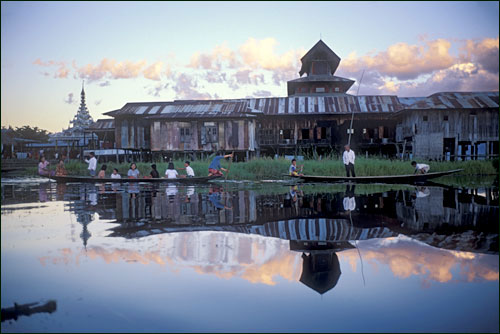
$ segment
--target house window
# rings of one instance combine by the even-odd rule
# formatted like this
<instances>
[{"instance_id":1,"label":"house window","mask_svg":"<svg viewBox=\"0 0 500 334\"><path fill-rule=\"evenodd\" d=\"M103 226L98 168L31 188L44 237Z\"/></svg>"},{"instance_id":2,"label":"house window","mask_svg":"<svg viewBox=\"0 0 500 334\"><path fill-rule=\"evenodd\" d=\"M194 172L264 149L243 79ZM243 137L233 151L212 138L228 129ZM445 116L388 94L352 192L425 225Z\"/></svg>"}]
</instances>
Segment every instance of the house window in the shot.
<instances>
[{"instance_id":1,"label":"house window","mask_svg":"<svg viewBox=\"0 0 500 334\"><path fill-rule=\"evenodd\" d=\"M282 129L284 130L280 130L280 138L283 139L292 139L292 130L290 129Z\"/></svg>"},{"instance_id":2,"label":"house window","mask_svg":"<svg viewBox=\"0 0 500 334\"><path fill-rule=\"evenodd\" d=\"M448 121L448 115L445 115L443 118L444 121Z\"/></svg>"},{"instance_id":3,"label":"house window","mask_svg":"<svg viewBox=\"0 0 500 334\"><path fill-rule=\"evenodd\" d=\"M206 127L206 132L207 142L216 142L218 141L217 128L216 126L208 126L210 127Z\"/></svg>"},{"instance_id":4,"label":"house window","mask_svg":"<svg viewBox=\"0 0 500 334\"><path fill-rule=\"evenodd\" d=\"M316 93L323 93L325 92L325 88L323 87L318 87L315 89Z\"/></svg>"},{"instance_id":5,"label":"house window","mask_svg":"<svg viewBox=\"0 0 500 334\"><path fill-rule=\"evenodd\" d=\"M335 92L339 92L340 91L339 87L335 87Z\"/></svg>"},{"instance_id":6,"label":"house window","mask_svg":"<svg viewBox=\"0 0 500 334\"><path fill-rule=\"evenodd\" d=\"M301 132L302 136L302 140L306 140L310 139L309 133L309 129L302 129Z\"/></svg>"},{"instance_id":7,"label":"house window","mask_svg":"<svg viewBox=\"0 0 500 334\"><path fill-rule=\"evenodd\" d=\"M428 121L428 116L424 115L426 116L423 116L423 121Z\"/></svg>"},{"instance_id":8,"label":"house window","mask_svg":"<svg viewBox=\"0 0 500 334\"><path fill-rule=\"evenodd\" d=\"M215 122L205 122L204 125L201 130L202 131L201 136L201 141L202 145L204 145L208 143L217 143L218 141L218 131L217 126Z\"/></svg>"},{"instance_id":9,"label":"house window","mask_svg":"<svg viewBox=\"0 0 500 334\"><path fill-rule=\"evenodd\" d=\"M318 140L322 140L327 139L327 128L325 127L318 127L317 130L317 138Z\"/></svg>"},{"instance_id":10,"label":"house window","mask_svg":"<svg viewBox=\"0 0 500 334\"><path fill-rule=\"evenodd\" d=\"M268 145L275 144L274 130L272 129L260 129L259 132L259 143L262 145Z\"/></svg>"},{"instance_id":11,"label":"house window","mask_svg":"<svg viewBox=\"0 0 500 334\"><path fill-rule=\"evenodd\" d=\"M180 142L186 143L191 141L192 133L191 129L189 128L181 128L180 131Z\"/></svg>"}]
</instances>

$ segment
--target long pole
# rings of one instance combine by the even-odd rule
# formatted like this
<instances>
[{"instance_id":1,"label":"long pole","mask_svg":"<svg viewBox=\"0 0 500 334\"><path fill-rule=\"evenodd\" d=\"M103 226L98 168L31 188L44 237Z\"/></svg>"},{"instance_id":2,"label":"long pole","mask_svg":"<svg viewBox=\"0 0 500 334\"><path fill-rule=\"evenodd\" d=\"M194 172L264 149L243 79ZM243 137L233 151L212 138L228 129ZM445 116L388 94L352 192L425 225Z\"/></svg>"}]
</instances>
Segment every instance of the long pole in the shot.
<instances>
[{"instance_id":1,"label":"long pole","mask_svg":"<svg viewBox=\"0 0 500 334\"><path fill-rule=\"evenodd\" d=\"M350 146L351 139L351 135L353 131L352 126L353 126L354 112L354 108L353 108L350 125L349 131L348 144ZM356 97L358 97L359 91L364 74L364 71L366 70L363 70L362 74L358 87L356 95Z\"/></svg>"},{"instance_id":2,"label":"long pole","mask_svg":"<svg viewBox=\"0 0 500 334\"><path fill-rule=\"evenodd\" d=\"M231 154L231 159L229 163L228 170L226 171L225 180L226 181L230 170L231 164L233 160L234 150Z\"/></svg>"}]
</instances>

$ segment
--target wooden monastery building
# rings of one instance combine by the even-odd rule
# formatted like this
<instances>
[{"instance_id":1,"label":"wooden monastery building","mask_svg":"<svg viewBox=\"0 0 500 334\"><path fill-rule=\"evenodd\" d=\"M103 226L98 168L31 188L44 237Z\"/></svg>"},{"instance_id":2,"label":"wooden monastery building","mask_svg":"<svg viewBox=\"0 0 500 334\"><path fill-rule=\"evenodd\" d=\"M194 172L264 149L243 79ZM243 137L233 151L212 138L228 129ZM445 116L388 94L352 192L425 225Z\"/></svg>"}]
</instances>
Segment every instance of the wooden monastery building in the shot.
<instances>
[{"instance_id":1,"label":"wooden monastery building","mask_svg":"<svg viewBox=\"0 0 500 334\"><path fill-rule=\"evenodd\" d=\"M290 154L294 155L340 153L348 140L351 118L354 114L351 145L358 154L379 154L389 157L405 157L443 160L489 158L498 157L498 118L499 92L457 92L437 93L427 97L400 97L393 95L354 96L346 93L355 81L333 75L340 64L340 58L321 40L301 58L300 78L287 82L288 96L284 97L219 100L177 100L170 102L147 102L127 103L120 109L104 113L114 118L114 125L107 124L108 131L114 127L114 147L132 152L147 152L154 157L190 154L192 158L206 155L218 150L234 151L240 160L263 155Z\"/></svg>"}]
</instances>

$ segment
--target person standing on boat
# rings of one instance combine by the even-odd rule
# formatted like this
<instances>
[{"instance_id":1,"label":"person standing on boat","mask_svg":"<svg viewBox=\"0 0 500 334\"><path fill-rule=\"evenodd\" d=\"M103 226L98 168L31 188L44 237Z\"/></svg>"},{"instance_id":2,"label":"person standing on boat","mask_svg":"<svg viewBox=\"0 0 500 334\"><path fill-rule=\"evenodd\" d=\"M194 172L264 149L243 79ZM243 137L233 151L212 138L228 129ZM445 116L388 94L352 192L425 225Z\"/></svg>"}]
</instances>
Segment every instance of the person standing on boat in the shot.
<instances>
[{"instance_id":1,"label":"person standing on boat","mask_svg":"<svg viewBox=\"0 0 500 334\"><path fill-rule=\"evenodd\" d=\"M129 170L127 174L128 178L139 178L139 175L140 173L135 163L132 163Z\"/></svg>"},{"instance_id":2,"label":"person standing on boat","mask_svg":"<svg viewBox=\"0 0 500 334\"><path fill-rule=\"evenodd\" d=\"M346 145L344 146L345 150L343 154L343 162L345 166L347 177L350 177L350 174L352 174L352 177L356 177L354 168L355 160L355 155L354 151L350 149L350 145Z\"/></svg>"},{"instance_id":3,"label":"person standing on boat","mask_svg":"<svg viewBox=\"0 0 500 334\"><path fill-rule=\"evenodd\" d=\"M89 160L85 159L85 162L89 164L88 168L90 175L90 176L94 177L96 175L97 159L95 158L95 154L94 152L90 152L90 158Z\"/></svg>"},{"instance_id":4,"label":"person standing on boat","mask_svg":"<svg viewBox=\"0 0 500 334\"><path fill-rule=\"evenodd\" d=\"M415 174L426 174L430 170L430 166L426 164L419 164L415 162L417 161L412 161L411 164L415 169L414 175Z\"/></svg>"},{"instance_id":5,"label":"person standing on boat","mask_svg":"<svg viewBox=\"0 0 500 334\"><path fill-rule=\"evenodd\" d=\"M208 176L223 176L223 173L220 171L227 171L227 169L221 167L220 162L220 160L225 159L223 158L233 157L233 154L229 154L225 155L219 155L215 157L214 158L209 166L208 171L209 172Z\"/></svg>"}]
</instances>

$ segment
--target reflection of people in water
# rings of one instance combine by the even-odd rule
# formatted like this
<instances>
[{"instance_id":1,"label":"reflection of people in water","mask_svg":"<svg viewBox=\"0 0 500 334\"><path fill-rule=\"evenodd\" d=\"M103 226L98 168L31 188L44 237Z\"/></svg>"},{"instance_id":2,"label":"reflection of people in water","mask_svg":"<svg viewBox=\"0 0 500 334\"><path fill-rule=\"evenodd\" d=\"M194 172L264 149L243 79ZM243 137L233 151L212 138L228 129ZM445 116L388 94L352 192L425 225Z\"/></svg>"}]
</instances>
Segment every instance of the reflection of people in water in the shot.
<instances>
[{"instance_id":1,"label":"reflection of people in water","mask_svg":"<svg viewBox=\"0 0 500 334\"><path fill-rule=\"evenodd\" d=\"M129 183L128 186L128 193L130 193L132 198L135 198L138 193L140 192L139 188L139 184L137 183Z\"/></svg>"},{"instance_id":2,"label":"reflection of people in water","mask_svg":"<svg viewBox=\"0 0 500 334\"><path fill-rule=\"evenodd\" d=\"M97 193L95 189L93 189L89 191L89 200L91 205L93 206L97 205Z\"/></svg>"},{"instance_id":3,"label":"reflection of people in water","mask_svg":"<svg viewBox=\"0 0 500 334\"><path fill-rule=\"evenodd\" d=\"M293 202L297 202L299 196L302 196L302 191L297 187L299 186L295 185L290 187L290 191L289 191L291 199Z\"/></svg>"},{"instance_id":4,"label":"reflection of people in water","mask_svg":"<svg viewBox=\"0 0 500 334\"><path fill-rule=\"evenodd\" d=\"M165 191L167 196L174 196L178 193L178 189L177 189L176 185L172 184L169 184L166 189Z\"/></svg>"},{"instance_id":5,"label":"reflection of people in water","mask_svg":"<svg viewBox=\"0 0 500 334\"><path fill-rule=\"evenodd\" d=\"M39 201L42 202L47 202L48 198L47 192L48 184L44 183L41 183L39 187Z\"/></svg>"},{"instance_id":6,"label":"reflection of people in water","mask_svg":"<svg viewBox=\"0 0 500 334\"><path fill-rule=\"evenodd\" d=\"M418 198L422 198L426 197L430 195L430 189L425 186L417 186L415 192L416 193L411 194L411 198L414 200Z\"/></svg>"},{"instance_id":7,"label":"reflection of people in water","mask_svg":"<svg viewBox=\"0 0 500 334\"><path fill-rule=\"evenodd\" d=\"M192 194L193 196L195 192L195 187L193 186L188 186L186 189L186 194L185 203L190 202L191 198Z\"/></svg>"},{"instance_id":8,"label":"reflection of people in water","mask_svg":"<svg viewBox=\"0 0 500 334\"><path fill-rule=\"evenodd\" d=\"M344 210L349 212L355 210L356 206L355 198L354 194L355 190L355 185L351 185L347 184L346 187L345 198L344 196L343 202Z\"/></svg>"},{"instance_id":9,"label":"reflection of people in water","mask_svg":"<svg viewBox=\"0 0 500 334\"><path fill-rule=\"evenodd\" d=\"M418 186L420 187L417 187L416 197L419 198L421 198L426 197L430 195L430 191L427 187L423 186Z\"/></svg>"},{"instance_id":10,"label":"reflection of people in water","mask_svg":"<svg viewBox=\"0 0 500 334\"><path fill-rule=\"evenodd\" d=\"M216 208L220 210L225 209L231 209L231 208L224 205L221 201L223 193L221 188L217 186L211 186L209 190L209 199Z\"/></svg>"}]
</instances>

